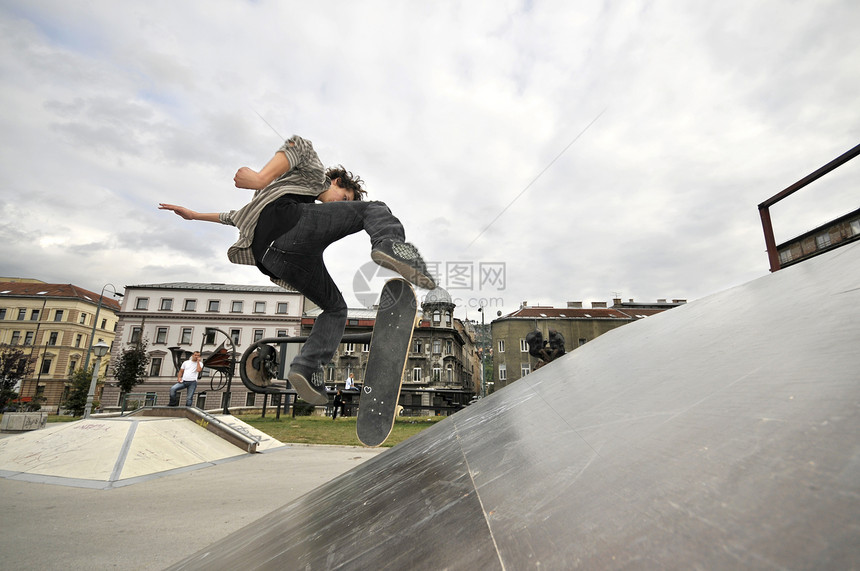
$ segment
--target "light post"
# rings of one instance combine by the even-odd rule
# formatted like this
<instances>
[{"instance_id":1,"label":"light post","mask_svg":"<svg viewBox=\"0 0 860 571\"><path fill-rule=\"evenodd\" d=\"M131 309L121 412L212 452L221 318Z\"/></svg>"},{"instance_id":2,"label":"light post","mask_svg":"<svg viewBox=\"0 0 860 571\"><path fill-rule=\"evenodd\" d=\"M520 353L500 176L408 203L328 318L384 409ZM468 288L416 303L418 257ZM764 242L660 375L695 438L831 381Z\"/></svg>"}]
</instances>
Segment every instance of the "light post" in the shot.
<instances>
[{"instance_id":1,"label":"light post","mask_svg":"<svg viewBox=\"0 0 860 571\"><path fill-rule=\"evenodd\" d=\"M92 347L96 360L93 370L91 382L88 393L83 418L85 419L89 418L91 409L93 404L99 369L101 359L107 354L109 347L105 342L101 340Z\"/></svg>"},{"instance_id":2,"label":"light post","mask_svg":"<svg viewBox=\"0 0 860 571\"><path fill-rule=\"evenodd\" d=\"M123 297L123 294L117 292L115 286L109 283L102 288L99 298L95 315L93 321L93 325L89 341L89 344L85 359L83 366L83 370L87 369L90 357L90 354L93 349L93 345L95 337L95 334L105 289L109 286L113 289L113 295L116 296Z\"/></svg>"},{"instance_id":3,"label":"light post","mask_svg":"<svg viewBox=\"0 0 860 571\"><path fill-rule=\"evenodd\" d=\"M485 324L483 300L481 300L479 309L478 310L481 314L481 333L480 337L481 341L481 397L486 397L485 374L485 361L484 363L486 348L485 329Z\"/></svg>"}]
</instances>

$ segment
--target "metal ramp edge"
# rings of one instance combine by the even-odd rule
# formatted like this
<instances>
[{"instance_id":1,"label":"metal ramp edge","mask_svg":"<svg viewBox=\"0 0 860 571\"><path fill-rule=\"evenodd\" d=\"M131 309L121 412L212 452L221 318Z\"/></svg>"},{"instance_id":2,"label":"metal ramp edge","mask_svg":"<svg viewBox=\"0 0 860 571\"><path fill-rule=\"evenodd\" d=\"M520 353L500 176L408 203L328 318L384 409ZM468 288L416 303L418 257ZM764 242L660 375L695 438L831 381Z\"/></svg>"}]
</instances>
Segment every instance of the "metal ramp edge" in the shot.
<instances>
[{"instance_id":1,"label":"metal ramp edge","mask_svg":"<svg viewBox=\"0 0 860 571\"><path fill-rule=\"evenodd\" d=\"M224 439L249 453L256 453L260 443L260 439L244 434L212 415L200 409L189 407L146 406L125 416L147 416L160 417L183 418L189 419L210 432Z\"/></svg>"}]
</instances>

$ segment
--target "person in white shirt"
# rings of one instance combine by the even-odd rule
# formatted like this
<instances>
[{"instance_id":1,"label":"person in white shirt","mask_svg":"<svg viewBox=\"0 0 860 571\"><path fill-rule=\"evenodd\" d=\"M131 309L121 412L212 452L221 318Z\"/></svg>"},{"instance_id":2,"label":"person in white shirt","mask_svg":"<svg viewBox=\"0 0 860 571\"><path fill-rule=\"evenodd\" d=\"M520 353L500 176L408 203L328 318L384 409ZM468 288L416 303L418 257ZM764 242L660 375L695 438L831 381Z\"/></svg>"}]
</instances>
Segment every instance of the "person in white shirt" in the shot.
<instances>
[{"instance_id":1,"label":"person in white shirt","mask_svg":"<svg viewBox=\"0 0 860 571\"><path fill-rule=\"evenodd\" d=\"M348 378L346 379L345 384L345 390L355 389L354 373L350 373Z\"/></svg>"},{"instance_id":2,"label":"person in white shirt","mask_svg":"<svg viewBox=\"0 0 860 571\"><path fill-rule=\"evenodd\" d=\"M170 388L170 406L178 406L179 397L178 392L184 389L187 391L186 398L186 406L191 408L193 401L193 396L196 390L198 375L202 370L203 366L199 351L195 351L192 355L190 359L185 361L179 369L177 377L177 383Z\"/></svg>"}]
</instances>

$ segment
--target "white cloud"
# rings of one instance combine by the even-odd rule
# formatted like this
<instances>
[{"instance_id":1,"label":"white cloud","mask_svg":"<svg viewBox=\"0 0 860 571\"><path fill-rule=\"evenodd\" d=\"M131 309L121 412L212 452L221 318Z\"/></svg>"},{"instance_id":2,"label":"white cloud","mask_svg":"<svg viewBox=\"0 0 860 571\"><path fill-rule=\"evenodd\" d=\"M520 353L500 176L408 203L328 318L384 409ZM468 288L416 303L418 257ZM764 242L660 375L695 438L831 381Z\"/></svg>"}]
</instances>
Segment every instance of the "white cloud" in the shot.
<instances>
[{"instance_id":1,"label":"white cloud","mask_svg":"<svg viewBox=\"0 0 860 571\"><path fill-rule=\"evenodd\" d=\"M235 239L234 228L185 221L155 208L159 201L178 203L206 212L240 207L249 194L231 187L238 166L261 167L279 145L279 135L298 133L311 139L326 164L341 163L366 179L372 198L387 201L429 261L506 262L506 289L452 290L454 297L502 296L507 311L522 301L608 300L614 291L636 299L695 298L746 281L768 271L756 205L856 144L860 123L856 104L858 48L853 38L860 7L849 0L814 3L742 2L437 2L433 3L330 2L296 5L274 2L94 3L6 2L0 10L0 124L7 144L0 158L2 272L96 288L106 282L128 284L178 280L267 283L255 268L229 265L224 252ZM856 207L857 166L850 164L773 210L778 236L789 237ZM331 247L326 258L349 301L353 274L369 258L367 237L357 235ZM601 112L599 119L524 193L526 186Z\"/></svg>"}]
</instances>

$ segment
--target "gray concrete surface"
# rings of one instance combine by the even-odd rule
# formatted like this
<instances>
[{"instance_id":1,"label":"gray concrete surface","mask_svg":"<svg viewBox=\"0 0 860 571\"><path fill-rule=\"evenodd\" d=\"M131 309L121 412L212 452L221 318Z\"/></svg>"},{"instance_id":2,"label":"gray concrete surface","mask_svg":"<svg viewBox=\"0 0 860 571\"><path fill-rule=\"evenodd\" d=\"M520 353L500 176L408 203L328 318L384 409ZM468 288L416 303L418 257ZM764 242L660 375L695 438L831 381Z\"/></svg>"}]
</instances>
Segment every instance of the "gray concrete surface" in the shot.
<instances>
[{"instance_id":1,"label":"gray concrete surface","mask_svg":"<svg viewBox=\"0 0 860 571\"><path fill-rule=\"evenodd\" d=\"M113 489L91 489L0 479L2 506L0 537L0 570L100 570L104 569L159 570L177 562L253 522L284 504L294 500L335 477L384 452L380 449L332 446L290 445L264 454L243 455L220 464Z\"/></svg>"}]
</instances>

